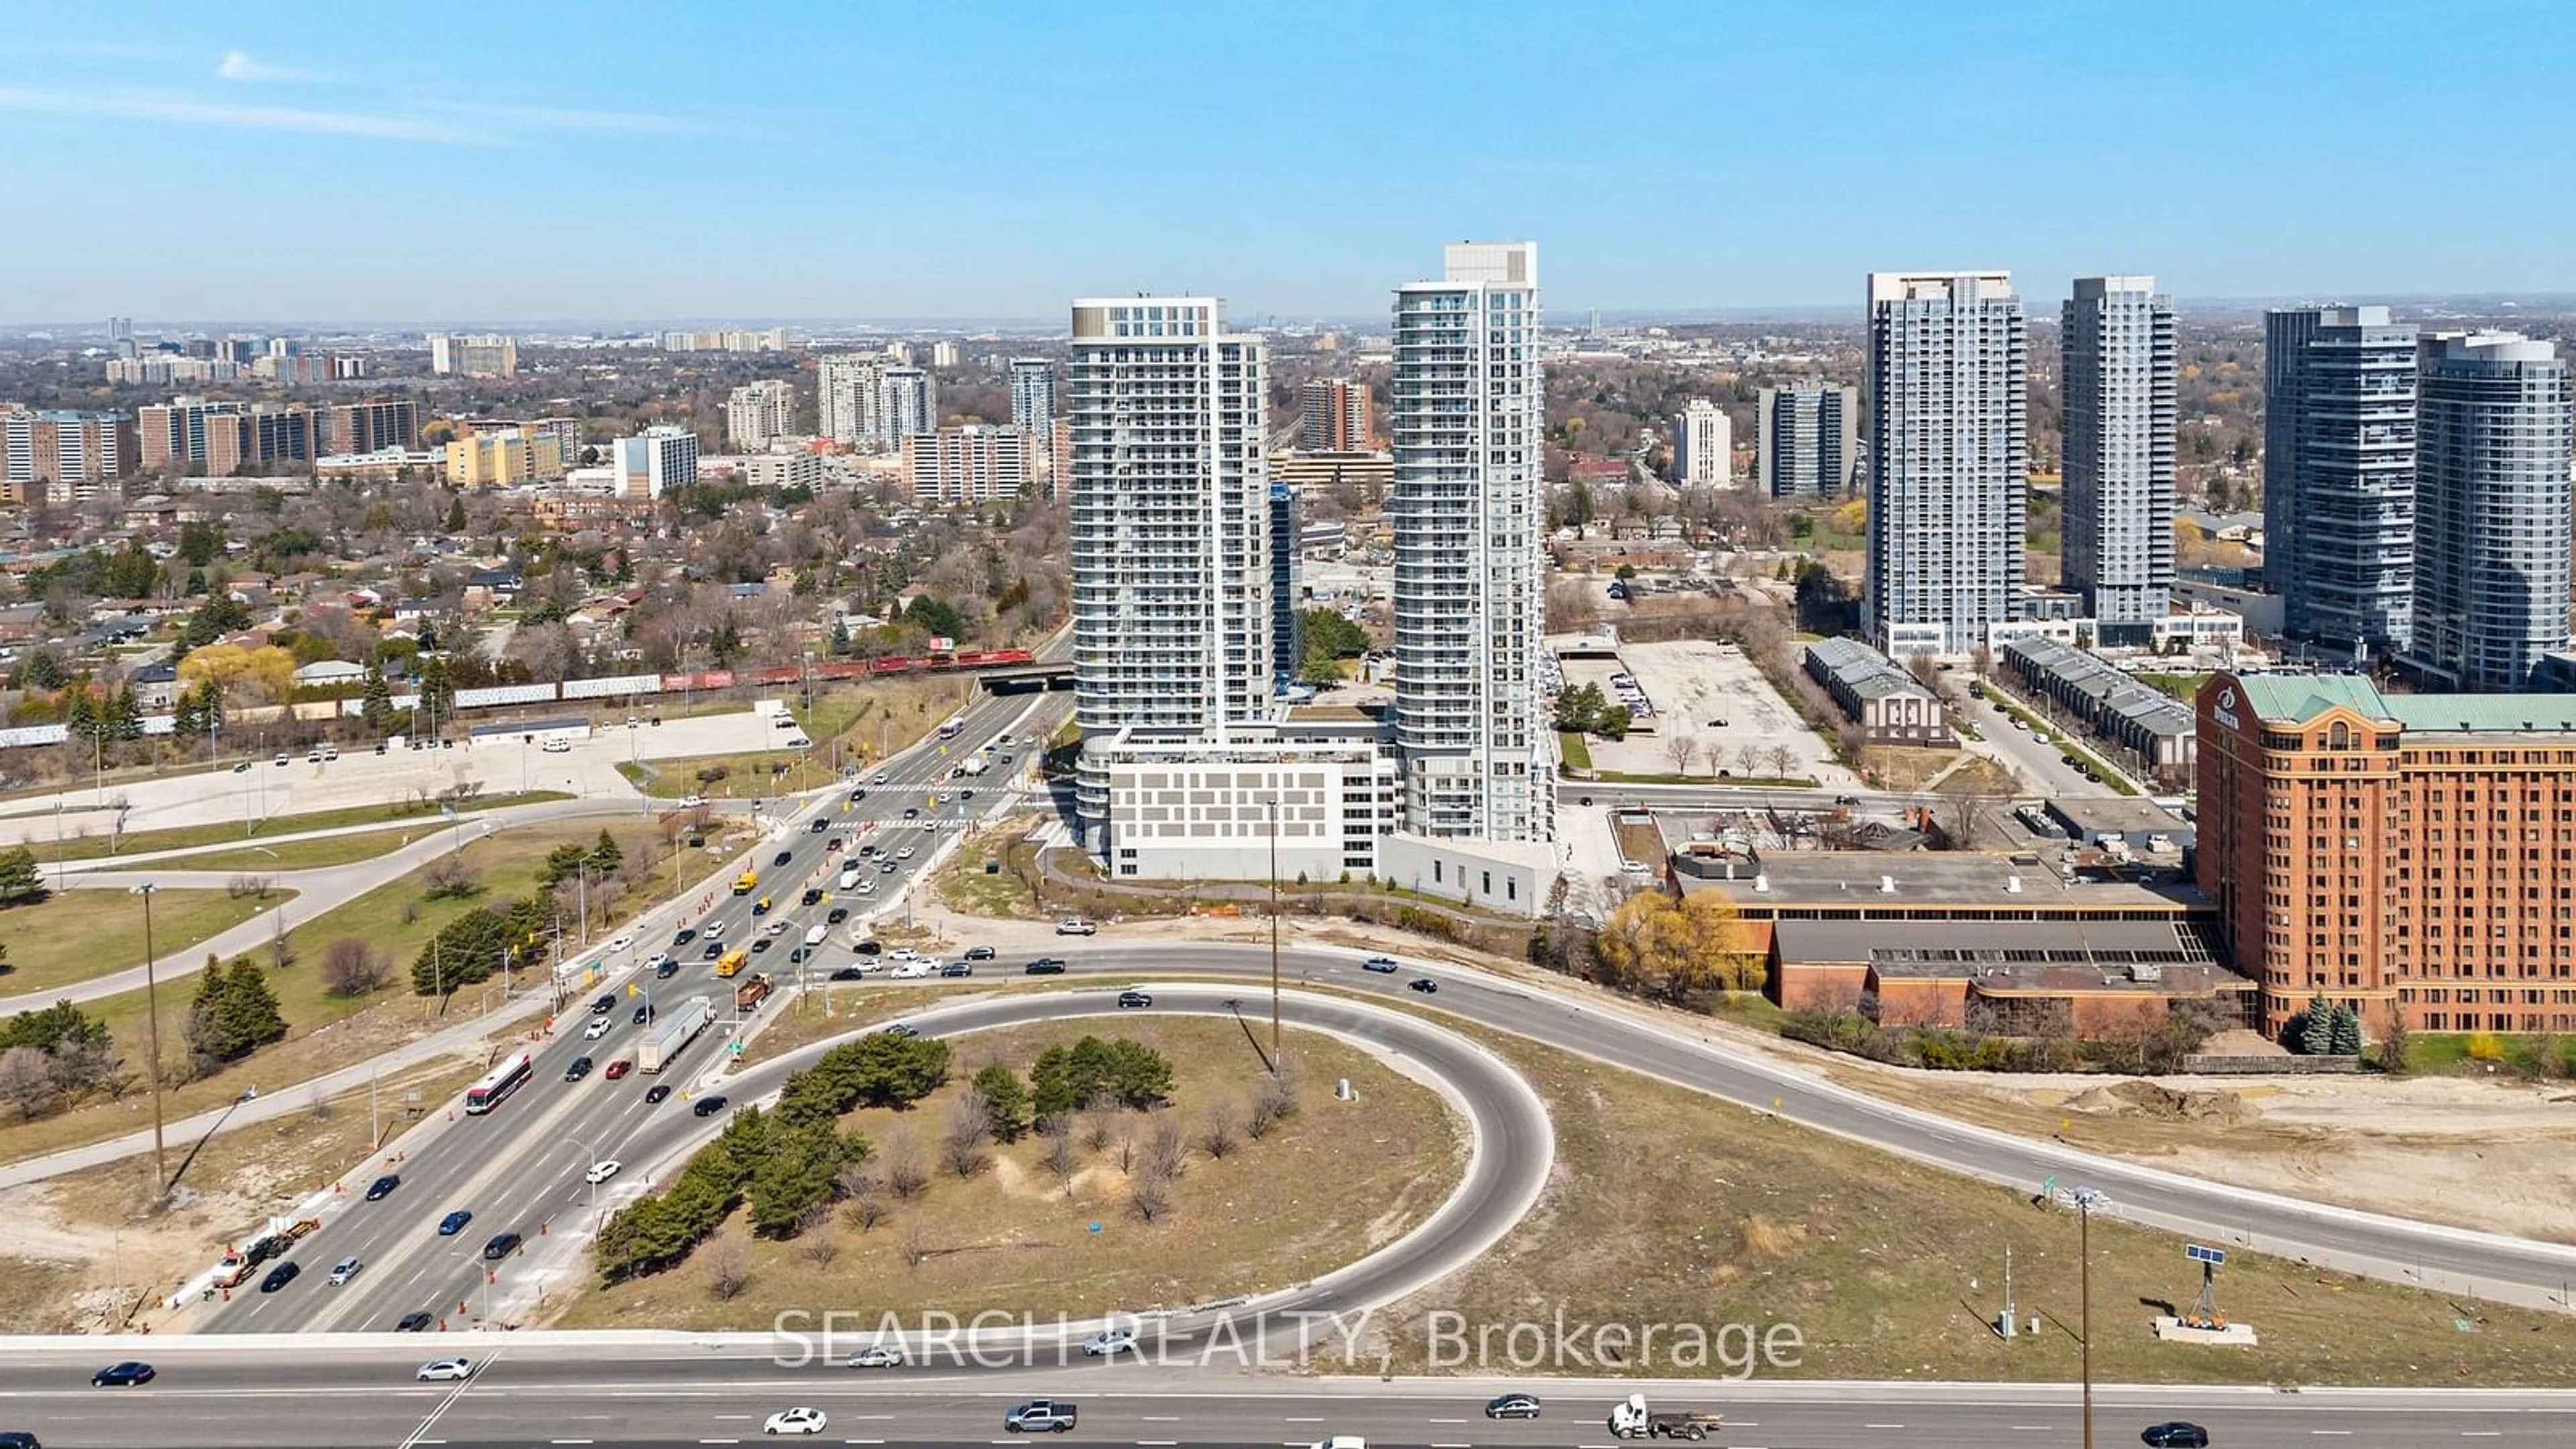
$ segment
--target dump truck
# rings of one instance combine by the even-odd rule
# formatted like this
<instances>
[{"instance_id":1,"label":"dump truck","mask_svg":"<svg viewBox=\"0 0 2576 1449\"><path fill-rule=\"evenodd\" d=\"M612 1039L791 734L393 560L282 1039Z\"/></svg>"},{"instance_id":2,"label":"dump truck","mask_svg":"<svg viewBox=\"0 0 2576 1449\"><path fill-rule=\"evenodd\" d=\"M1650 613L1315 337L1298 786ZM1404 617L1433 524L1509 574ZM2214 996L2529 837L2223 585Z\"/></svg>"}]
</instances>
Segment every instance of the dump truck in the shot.
<instances>
[{"instance_id":1,"label":"dump truck","mask_svg":"<svg viewBox=\"0 0 2576 1449\"><path fill-rule=\"evenodd\" d=\"M1722 1426L1722 1414L1699 1412L1652 1412L1643 1393L1633 1393L1612 1409L1607 1421L1609 1431L1618 1438L1671 1438L1704 1439L1709 1432Z\"/></svg>"},{"instance_id":2,"label":"dump truck","mask_svg":"<svg viewBox=\"0 0 2576 1449\"><path fill-rule=\"evenodd\" d=\"M720 958L714 971L718 977L729 979L739 974L748 963L748 951L742 948L735 948L724 953Z\"/></svg>"},{"instance_id":3,"label":"dump truck","mask_svg":"<svg viewBox=\"0 0 2576 1449\"><path fill-rule=\"evenodd\" d=\"M764 973L756 973L735 987L735 1005L738 1014L747 1014L754 1010L774 989L771 979Z\"/></svg>"},{"instance_id":4,"label":"dump truck","mask_svg":"<svg viewBox=\"0 0 2576 1449\"><path fill-rule=\"evenodd\" d=\"M637 1053L637 1069L646 1073L658 1073L666 1068L688 1043L714 1021L715 1013L710 997L700 995L692 998L678 1008L662 1013L652 1024Z\"/></svg>"},{"instance_id":5,"label":"dump truck","mask_svg":"<svg viewBox=\"0 0 2576 1449\"><path fill-rule=\"evenodd\" d=\"M731 889L731 894L737 897L748 896L758 887L759 879L757 871L753 869L746 869L738 875Z\"/></svg>"}]
</instances>

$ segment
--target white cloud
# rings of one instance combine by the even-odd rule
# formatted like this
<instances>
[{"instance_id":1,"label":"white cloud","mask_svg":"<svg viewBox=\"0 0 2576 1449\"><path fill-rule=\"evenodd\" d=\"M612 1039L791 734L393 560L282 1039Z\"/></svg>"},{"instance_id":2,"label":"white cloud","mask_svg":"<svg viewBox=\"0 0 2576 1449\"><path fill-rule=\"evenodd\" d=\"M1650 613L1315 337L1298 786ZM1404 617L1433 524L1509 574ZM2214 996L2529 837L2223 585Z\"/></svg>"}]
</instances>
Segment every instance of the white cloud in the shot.
<instances>
[{"instance_id":1,"label":"white cloud","mask_svg":"<svg viewBox=\"0 0 2576 1449\"><path fill-rule=\"evenodd\" d=\"M241 50L232 50L223 55L214 72L219 78L239 82L291 82L323 80L329 78L321 74L259 62Z\"/></svg>"},{"instance_id":2,"label":"white cloud","mask_svg":"<svg viewBox=\"0 0 2576 1449\"><path fill-rule=\"evenodd\" d=\"M64 115L114 118L245 129L346 136L434 144L490 146L509 145L507 138L487 131L428 118L290 107L260 106L204 101L173 94L128 91L90 94L0 86L0 109Z\"/></svg>"}]
</instances>

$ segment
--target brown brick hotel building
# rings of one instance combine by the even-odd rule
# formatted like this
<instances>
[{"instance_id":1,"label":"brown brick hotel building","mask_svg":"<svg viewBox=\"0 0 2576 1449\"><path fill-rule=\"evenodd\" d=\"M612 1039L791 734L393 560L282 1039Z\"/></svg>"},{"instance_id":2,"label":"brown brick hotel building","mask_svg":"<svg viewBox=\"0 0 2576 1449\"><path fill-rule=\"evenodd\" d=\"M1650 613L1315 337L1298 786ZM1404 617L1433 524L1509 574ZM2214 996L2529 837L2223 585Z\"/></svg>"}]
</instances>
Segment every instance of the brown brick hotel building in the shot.
<instances>
[{"instance_id":1,"label":"brown brick hotel building","mask_svg":"<svg viewBox=\"0 0 2576 1449\"><path fill-rule=\"evenodd\" d=\"M2354 1004L2374 1032L2395 1012L2414 1030L2521 1032L2576 1029L2576 694L2387 695L2362 677L2219 673L2198 692L2198 883L2216 905L2237 966L2260 984L2262 1025L2274 1035L2315 995Z\"/></svg>"}]
</instances>

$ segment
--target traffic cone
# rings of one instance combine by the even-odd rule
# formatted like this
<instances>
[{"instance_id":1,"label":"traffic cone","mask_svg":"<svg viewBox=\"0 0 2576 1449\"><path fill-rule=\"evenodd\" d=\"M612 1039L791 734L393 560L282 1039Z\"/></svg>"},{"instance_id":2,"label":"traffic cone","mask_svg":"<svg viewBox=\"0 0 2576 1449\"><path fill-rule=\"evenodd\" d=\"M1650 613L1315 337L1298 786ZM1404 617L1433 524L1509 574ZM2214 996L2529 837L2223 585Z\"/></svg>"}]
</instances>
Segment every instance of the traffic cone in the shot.
<instances>
[{"instance_id":1,"label":"traffic cone","mask_svg":"<svg viewBox=\"0 0 2576 1449\"><path fill-rule=\"evenodd\" d=\"M336 1182L333 1185L333 1190L335 1195L345 1194L345 1184Z\"/></svg>"},{"instance_id":2,"label":"traffic cone","mask_svg":"<svg viewBox=\"0 0 2576 1449\"><path fill-rule=\"evenodd\" d=\"M437 1322L437 1330L441 1332L447 1331L448 1323L446 1318L442 1315Z\"/></svg>"},{"instance_id":3,"label":"traffic cone","mask_svg":"<svg viewBox=\"0 0 2576 1449\"><path fill-rule=\"evenodd\" d=\"M222 1290L222 1301L230 1302L230 1291L228 1287Z\"/></svg>"},{"instance_id":4,"label":"traffic cone","mask_svg":"<svg viewBox=\"0 0 2576 1449\"><path fill-rule=\"evenodd\" d=\"M549 1234L550 1225L549 1222L541 1221L540 1226L540 1235L545 1236Z\"/></svg>"}]
</instances>

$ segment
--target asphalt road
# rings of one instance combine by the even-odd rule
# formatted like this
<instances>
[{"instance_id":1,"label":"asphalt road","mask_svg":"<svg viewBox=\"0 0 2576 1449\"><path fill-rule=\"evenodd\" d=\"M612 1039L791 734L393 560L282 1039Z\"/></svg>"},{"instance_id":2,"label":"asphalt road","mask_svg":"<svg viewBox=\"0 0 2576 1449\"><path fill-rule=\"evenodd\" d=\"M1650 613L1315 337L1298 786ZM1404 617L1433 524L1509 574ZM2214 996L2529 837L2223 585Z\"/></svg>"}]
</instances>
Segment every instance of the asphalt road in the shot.
<instances>
[{"instance_id":1,"label":"asphalt road","mask_svg":"<svg viewBox=\"0 0 2576 1449\"><path fill-rule=\"evenodd\" d=\"M578 1365L521 1356L516 1346L476 1343L499 1351L466 1386L414 1383L412 1356L166 1358L156 1383L129 1391L85 1387L96 1358L49 1352L0 1366L0 1427L36 1431L48 1449L309 1449L313 1446L683 1446L762 1441L761 1420L786 1406L816 1406L829 1416L820 1444L984 1446L1024 1442L1002 1431L1003 1410L1028 1396L1070 1399L1080 1408L1079 1429L1052 1442L1160 1448L1177 1445L1299 1449L1335 1434L1361 1435L1375 1445L1451 1449L1532 1446L1614 1449L1604 1418L1628 1386L1609 1382L1480 1379L1448 1383L1336 1379L1260 1384L1224 1372L1084 1361L971 1378L933 1367L872 1371L641 1355ZM1654 1407L1724 1413L1726 1424L1706 1442L1731 1449L2013 1449L2064 1449L2080 1442L2082 1418L2074 1386L1843 1384L1758 1382L1647 1385ZM2142 1426L2179 1417L2208 1426L2217 1449L2324 1442L2353 1449L2563 1445L2576 1435L2576 1411L2563 1396L2541 1394L2097 1387L2094 1426L2102 1446L2138 1445ZM1509 1387L1540 1393L1544 1415L1536 1421L1488 1421L1481 1412L1486 1397Z\"/></svg>"},{"instance_id":2,"label":"asphalt road","mask_svg":"<svg viewBox=\"0 0 2576 1449\"><path fill-rule=\"evenodd\" d=\"M868 794L856 803L842 790L815 802L745 857L761 878L756 891L737 898L718 881L677 908L698 937L673 947L672 910L657 910L633 927L634 946L610 960L608 984L569 1002L553 1036L532 1046L534 1074L493 1112L430 1125L404 1139L403 1160L377 1165L403 1179L382 1202L339 1204L293 1254L303 1276L274 1295L245 1284L214 1310L208 1325L229 1332L388 1329L407 1312L426 1311L462 1326L541 1295L567 1274L584 1271L570 1238L648 1184L684 1142L721 1122L692 1117L692 1102L738 1026L733 989L755 972L767 972L781 987L758 1011L778 1010L800 967L790 961L808 930L836 906L852 911L818 954L833 968L850 963L853 930L933 860L942 841L991 805L992 783L943 779L958 760L1011 727L1043 696L1005 696L970 705L955 739L927 744L854 782ZM712 998L719 1016L661 1075L606 1079L613 1062L633 1059L645 1029L632 1016L642 1006L670 1010L701 994ZM707 934L721 927L724 948L769 942L738 978L720 981L705 951ZM494 1234L520 1232L528 1250L487 1268L479 1253ZM588 997L614 995L606 1036L586 1039ZM836 890L844 859L860 865L877 890L864 897ZM737 1098L773 1086L784 1070L763 1066L724 1090ZM583 1179L594 1161L617 1159L629 1169L596 1190ZM351 1283L335 1288L326 1283L332 1265L353 1254L367 1266ZM682 964L669 980L636 968L667 948ZM434 1224L453 1208L474 1214L465 1231L438 1238ZM594 1068L583 1081L566 1081L567 1067L587 1055ZM887 853L891 871L859 856L864 843ZM674 1088L663 1104L644 1101L655 1084ZM907 809L940 823L936 830L902 818ZM375 1174L351 1174L353 1195ZM825 892L811 907L800 902L809 888ZM752 914L763 896L774 904L766 917Z\"/></svg>"}]
</instances>

